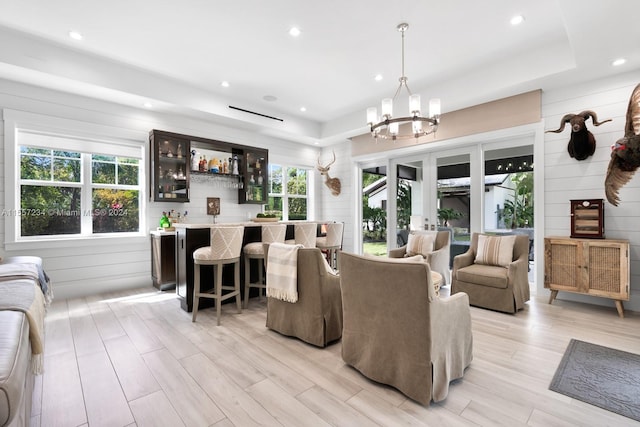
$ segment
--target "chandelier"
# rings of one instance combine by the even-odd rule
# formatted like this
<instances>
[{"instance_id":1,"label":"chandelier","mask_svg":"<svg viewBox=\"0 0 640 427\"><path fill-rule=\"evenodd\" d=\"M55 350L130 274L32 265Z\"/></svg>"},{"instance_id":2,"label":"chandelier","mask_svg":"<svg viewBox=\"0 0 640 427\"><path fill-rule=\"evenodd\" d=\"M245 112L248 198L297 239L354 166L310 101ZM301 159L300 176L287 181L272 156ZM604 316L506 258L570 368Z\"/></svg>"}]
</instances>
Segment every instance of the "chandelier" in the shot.
<instances>
[{"instance_id":1,"label":"chandelier","mask_svg":"<svg viewBox=\"0 0 640 427\"><path fill-rule=\"evenodd\" d=\"M416 138L436 132L439 124L441 108L439 99L433 99L429 101L429 117L423 117L421 111L421 106L420 95L416 94L412 94L407 84L408 79L405 75L404 59L405 55L404 42L405 33L410 26L406 23L402 23L397 26L397 30L401 32L402 38L402 74L399 80L400 83L393 98L388 98L382 99L381 118L377 114L377 110L374 106L367 109L367 120L372 136L377 139L379 138L397 140L412 138ZM393 106L394 102L401 92L404 87L409 96L409 115L404 117L393 117ZM410 133L400 134L400 125L409 124Z\"/></svg>"}]
</instances>

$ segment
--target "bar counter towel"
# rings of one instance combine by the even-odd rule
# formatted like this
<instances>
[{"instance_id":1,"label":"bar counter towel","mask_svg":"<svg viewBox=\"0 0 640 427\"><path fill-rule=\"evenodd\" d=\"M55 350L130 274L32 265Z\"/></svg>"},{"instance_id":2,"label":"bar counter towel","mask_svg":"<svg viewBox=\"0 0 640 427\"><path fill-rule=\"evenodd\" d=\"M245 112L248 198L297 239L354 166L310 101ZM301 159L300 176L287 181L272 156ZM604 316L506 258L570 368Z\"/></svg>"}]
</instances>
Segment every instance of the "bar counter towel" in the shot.
<instances>
[{"instance_id":1,"label":"bar counter towel","mask_svg":"<svg viewBox=\"0 0 640 427\"><path fill-rule=\"evenodd\" d=\"M292 245L280 243L272 243L269 247L268 253L267 268L266 293L268 297L274 298L288 302L293 303L297 302L298 298L297 285L297 261L298 249L304 247L301 245Z\"/></svg>"}]
</instances>

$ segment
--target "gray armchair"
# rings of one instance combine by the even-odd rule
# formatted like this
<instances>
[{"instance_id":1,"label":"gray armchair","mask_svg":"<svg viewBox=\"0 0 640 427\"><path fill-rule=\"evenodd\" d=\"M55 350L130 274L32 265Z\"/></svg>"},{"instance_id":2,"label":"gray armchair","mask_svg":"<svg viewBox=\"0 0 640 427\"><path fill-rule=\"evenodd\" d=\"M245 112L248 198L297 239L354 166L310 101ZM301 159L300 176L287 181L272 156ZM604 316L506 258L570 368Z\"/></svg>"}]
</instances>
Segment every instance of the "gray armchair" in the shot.
<instances>
[{"instance_id":1,"label":"gray armchair","mask_svg":"<svg viewBox=\"0 0 640 427\"><path fill-rule=\"evenodd\" d=\"M451 240L450 233L447 229L442 231L437 231L433 251L423 256L424 259L429 265L432 270L439 273L443 279L443 286L449 284L450 268L450 248ZM402 247L390 250L388 256L391 258L402 258L406 256L407 252L407 245L402 246Z\"/></svg>"},{"instance_id":2,"label":"gray armchair","mask_svg":"<svg viewBox=\"0 0 640 427\"><path fill-rule=\"evenodd\" d=\"M339 339L342 334L342 309L339 276L331 271L320 249L316 248L300 248L297 255L297 282L298 302L292 303L269 297L267 299L267 327L284 335L296 337L305 342L321 347ZM265 260L268 260L268 251L269 245L265 244ZM267 261L266 267L268 272L269 265Z\"/></svg>"},{"instance_id":3,"label":"gray armchair","mask_svg":"<svg viewBox=\"0 0 640 427\"><path fill-rule=\"evenodd\" d=\"M456 256L453 261L451 293L463 292L468 294L471 305L509 313L514 313L524 307L525 302L529 300L530 296L528 277L528 267L529 239L527 235L515 235L515 241L512 252L511 261L505 266L498 265L480 264L475 262L478 248L479 233L473 233L469 250L463 254Z\"/></svg>"},{"instance_id":4,"label":"gray armchair","mask_svg":"<svg viewBox=\"0 0 640 427\"><path fill-rule=\"evenodd\" d=\"M445 298L436 297L428 264L424 262L380 257L368 257L342 252L339 263L343 310L342 359L372 380L393 386L407 396L427 406L431 400L438 402L447 398L450 382L463 376L464 369L472 362L472 336L470 310L467 296L461 293Z\"/></svg>"}]
</instances>

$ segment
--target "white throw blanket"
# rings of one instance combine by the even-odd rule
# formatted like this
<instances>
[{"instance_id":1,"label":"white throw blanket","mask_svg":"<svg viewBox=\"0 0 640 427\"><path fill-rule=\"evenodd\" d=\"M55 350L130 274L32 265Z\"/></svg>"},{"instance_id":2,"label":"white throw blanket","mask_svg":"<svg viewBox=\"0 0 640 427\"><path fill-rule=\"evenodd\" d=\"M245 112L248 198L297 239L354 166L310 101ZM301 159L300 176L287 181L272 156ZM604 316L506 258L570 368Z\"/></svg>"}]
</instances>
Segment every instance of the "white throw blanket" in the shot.
<instances>
[{"instance_id":1,"label":"white throw blanket","mask_svg":"<svg viewBox=\"0 0 640 427\"><path fill-rule=\"evenodd\" d=\"M34 374L41 374L43 367L44 333L44 321L45 313L44 296L41 291L36 280L24 278L0 282L0 310L10 310L23 312L26 316L29 324L29 336L31 344L32 358L32 369Z\"/></svg>"},{"instance_id":2,"label":"white throw blanket","mask_svg":"<svg viewBox=\"0 0 640 427\"><path fill-rule=\"evenodd\" d=\"M0 282L9 281L26 278L36 280L44 295L45 302L46 306L50 304L53 298L53 294L51 282L49 278L44 271L41 266L33 263L24 263L17 261L11 262L10 258L8 263L0 263ZM14 259L21 258L31 258L29 257L17 257Z\"/></svg>"},{"instance_id":3,"label":"white throw blanket","mask_svg":"<svg viewBox=\"0 0 640 427\"><path fill-rule=\"evenodd\" d=\"M292 245L280 243L273 243L269 246L268 253L267 267L266 290L267 297L274 298L292 303L296 303L298 299L297 284L297 261L298 249L304 247L301 245Z\"/></svg>"}]
</instances>

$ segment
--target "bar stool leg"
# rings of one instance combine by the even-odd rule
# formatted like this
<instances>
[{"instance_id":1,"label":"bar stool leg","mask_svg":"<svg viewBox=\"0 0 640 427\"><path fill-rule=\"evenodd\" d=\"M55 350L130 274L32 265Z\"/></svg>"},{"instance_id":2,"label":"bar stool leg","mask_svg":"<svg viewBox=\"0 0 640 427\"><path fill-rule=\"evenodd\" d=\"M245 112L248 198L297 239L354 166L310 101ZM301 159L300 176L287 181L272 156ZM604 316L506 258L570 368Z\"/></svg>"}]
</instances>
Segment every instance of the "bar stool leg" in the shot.
<instances>
[{"instance_id":1,"label":"bar stool leg","mask_svg":"<svg viewBox=\"0 0 640 427\"><path fill-rule=\"evenodd\" d=\"M244 289L245 293L244 300L244 306L245 310L248 306L248 305L250 290L250 259L245 253L244 258L244 270L245 274L244 279Z\"/></svg>"},{"instance_id":2,"label":"bar stool leg","mask_svg":"<svg viewBox=\"0 0 640 427\"><path fill-rule=\"evenodd\" d=\"M221 310L222 294L222 276L223 264L216 264L214 269L216 269L214 282L216 299L216 305L217 325L220 325Z\"/></svg>"},{"instance_id":3,"label":"bar stool leg","mask_svg":"<svg viewBox=\"0 0 640 427\"><path fill-rule=\"evenodd\" d=\"M195 322L197 315L199 302L200 284L200 264L196 263L194 273L194 286L193 299L192 318L192 322Z\"/></svg>"},{"instance_id":4,"label":"bar stool leg","mask_svg":"<svg viewBox=\"0 0 640 427\"><path fill-rule=\"evenodd\" d=\"M238 261L234 263L234 286L236 294L236 301L238 312L238 314L241 314L242 310L242 300L240 292L240 270L239 259Z\"/></svg>"},{"instance_id":5,"label":"bar stool leg","mask_svg":"<svg viewBox=\"0 0 640 427\"><path fill-rule=\"evenodd\" d=\"M259 258L258 261L258 282L260 286L263 286L265 282L264 280L262 264L263 266L263 264ZM259 300L262 300L262 288L260 287L258 288L259 296Z\"/></svg>"}]
</instances>

